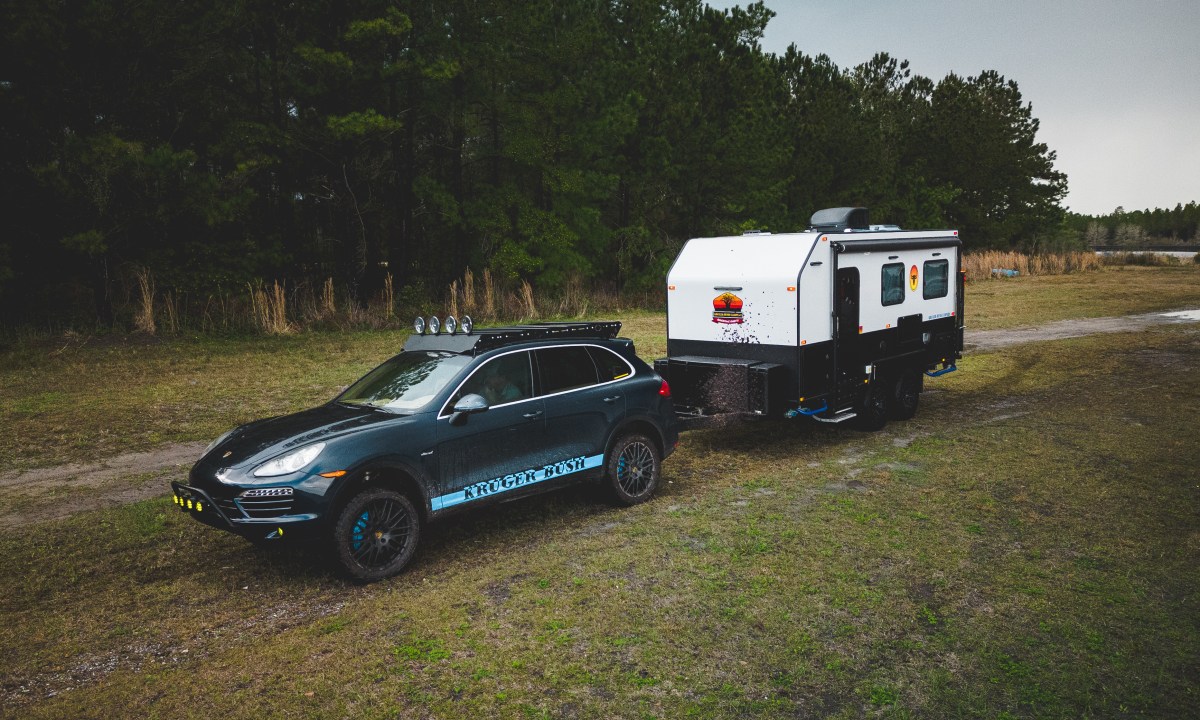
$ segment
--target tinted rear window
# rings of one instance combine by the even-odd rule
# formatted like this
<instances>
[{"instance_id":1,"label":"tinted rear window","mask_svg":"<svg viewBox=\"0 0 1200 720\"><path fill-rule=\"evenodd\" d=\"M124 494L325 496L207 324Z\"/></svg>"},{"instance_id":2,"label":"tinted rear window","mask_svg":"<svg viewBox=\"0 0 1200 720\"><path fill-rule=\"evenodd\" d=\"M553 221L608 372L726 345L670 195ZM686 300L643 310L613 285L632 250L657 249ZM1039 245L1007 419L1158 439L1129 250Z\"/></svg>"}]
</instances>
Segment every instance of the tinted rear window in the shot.
<instances>
[{"instance_id":1,"label":"tinted rear window","mask_svg":"<svg viewBox=\"0 0 1200 720\"><path fill-rule=\"evenodd\" d=\"M607 349L589 345L588 350L598 370L600 383L627 377L632 372L628 363L615 353Z\"/></svg>"},{"instance_id":2,"label":"tinted rear window","mask_svg":"<svg viewBox=\"0 0 1200 720\"><path fill-rule=\"evenodd\" d=\"M597 368L585 346L571 346L567 347L542 349L535 351L540 374L542 394L550 394L592 385L598 382Z\"/></svg>"}]
</instances>

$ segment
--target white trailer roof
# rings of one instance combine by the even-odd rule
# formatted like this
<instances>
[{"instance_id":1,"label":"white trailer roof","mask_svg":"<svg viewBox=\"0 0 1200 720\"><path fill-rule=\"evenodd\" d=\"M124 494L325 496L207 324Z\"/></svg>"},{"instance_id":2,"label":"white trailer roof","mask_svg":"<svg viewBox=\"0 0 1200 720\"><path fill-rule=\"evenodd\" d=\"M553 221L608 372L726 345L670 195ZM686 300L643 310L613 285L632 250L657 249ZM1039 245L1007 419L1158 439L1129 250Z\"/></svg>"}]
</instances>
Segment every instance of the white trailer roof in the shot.
<instances>
[{"instance_id":1,"label":"white trailer roof","mask_svg":"<svg viewBox=\"0 0 1200 720\"><path fill-rule=\"evenodd\" d=\"M669 273L668 283L685 282L763 282L783 286L794 285L813 245L822 234L817 232L770 234L700 238L690 239Z\"/></svg>"}]
</instances>

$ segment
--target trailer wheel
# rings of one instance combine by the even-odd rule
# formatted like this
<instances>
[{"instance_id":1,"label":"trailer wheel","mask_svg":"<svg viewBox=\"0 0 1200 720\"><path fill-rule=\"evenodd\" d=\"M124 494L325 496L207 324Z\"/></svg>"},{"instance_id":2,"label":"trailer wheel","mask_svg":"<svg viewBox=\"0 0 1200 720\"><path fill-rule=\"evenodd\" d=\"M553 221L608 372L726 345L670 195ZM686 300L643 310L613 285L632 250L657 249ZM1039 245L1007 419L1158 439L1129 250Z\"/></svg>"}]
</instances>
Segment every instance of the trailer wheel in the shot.
<instances>
[{"instance_id":1,"label":"trailer wheel","mask_svg":"<svg viewBox=\"0 0 1200 720\"><path fill-rule=\"evenodd\" d=\"M894 392L890 409L890 418L897 420L907 420L912 418L917 412L922 383L919 371L910 371L902 372L895 382Z\"/></svg>"},{"instance_id":2,"label":"trailer wheel","mask_svg":"<svg viewBox=\"0 0 1200 720\"><path fill-rule=\"evenodd\" d=\"M648 500L656 490L660 480L661 468L659 454L655 444L645 436L634 434L619 438L613 445L607 461L606 474L614 500L619 504L631 506Z\"/></svg>"},{"instance_id":3,"label":"trailer wheel","mask_svg":"<svg viewBox=\"0 0 1200 720\"><path fill-rule=\"evenodd\" d=\"M886 382L879 382L868 389L857 410L855 421L857 429L865 431L879 431L886 425L889 416L890 400L894 389Z\"/></svg>"}]
</instances>

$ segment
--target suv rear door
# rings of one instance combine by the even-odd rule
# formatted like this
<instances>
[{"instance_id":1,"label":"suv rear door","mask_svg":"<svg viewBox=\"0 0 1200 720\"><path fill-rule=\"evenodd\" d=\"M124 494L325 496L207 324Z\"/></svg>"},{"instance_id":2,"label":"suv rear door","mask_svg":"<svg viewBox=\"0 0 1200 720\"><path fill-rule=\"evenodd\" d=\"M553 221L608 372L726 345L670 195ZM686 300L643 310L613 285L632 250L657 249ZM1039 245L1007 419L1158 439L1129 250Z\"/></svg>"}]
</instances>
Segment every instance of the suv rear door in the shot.
<instances>
[{"instance_id":1,"label":"suv rear door","mask_svg":"<svg viewBox=\"0 0 1200 720\"><path fill-rule=\"evenodd\" d=\"M602 466L605 443L612 427L625 415L625 400L620 379L632 373L626 362L603 348L584 345L570 345L545 348L534 351L539 378L539 392L545 403L549 453L555 456L547 462L583 459L582 469L589 470Z\"/></svg>"}]
</instances>

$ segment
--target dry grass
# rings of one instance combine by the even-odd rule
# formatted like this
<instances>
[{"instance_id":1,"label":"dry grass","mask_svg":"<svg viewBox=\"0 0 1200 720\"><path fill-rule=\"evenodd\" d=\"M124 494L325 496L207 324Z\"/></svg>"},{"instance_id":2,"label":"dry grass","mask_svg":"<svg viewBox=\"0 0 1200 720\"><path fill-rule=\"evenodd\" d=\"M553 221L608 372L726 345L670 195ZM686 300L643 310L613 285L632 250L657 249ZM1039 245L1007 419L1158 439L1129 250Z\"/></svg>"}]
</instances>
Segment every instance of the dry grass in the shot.
<instances>
[{"instance_id":1,"label":"dry grass","mask_svg":"<svg viewBox=\"0 0 1200 720\"><path fill-rule=\"evenodd\" d=\"M269 289L265 289L261 286L250 286L250 294L253 317L259 330L269 335L277 335L290 333L293 329L287 318L287 299L284 287L276 280Z\"/></svg>"},{"instance_id":2,"label":"dry grass","mask_svg":"<svg viewBox=\"0 0 1200 720\"><path fill-rule=\"evenodd\" d=\"M1200 652L1195 497L1190 471L1200 459L1191 428L1200 394L1175 380L1200 368L1200 335L1161 328L1148 333L1045 343L963 360L960 372L932 382L917 418L873 434L796 423L749 423L689 434L667 463L661 495L636 508L613 509L582 488L554 493L428 526L414 565L399 578L367 587L347 586L326 573L312 552L262 551L180 515L164 498L0 536L3 613L13 621L0 627L0 717L67 717L888 717L892 718L1187 717L1196 704L1195 659ZM227 366L232 377L261 358L289 366L300 391L324 341L295 335L180 349L179 358L197 373ZM386 333L347 336L335 365L387 347ZM662 320L646 316L628 328L641 349L653 346ZM156 379L170 380L179 368L167 361L153 367ZM1110 402L1113 385L1130 390L1116 410ZM97 405L89 422L98 428L108 421Z\"/></svg>"},{"instance_id":3,"label":"dry grass","mask_svg":"<svg viewBox=\"0 0 1200 720\"><path fill-rule=\"evenodd\" d=\"M963 254L963 268L967 273L967 279L975 281L1005 276L992 274L994 269L1015 270L1022 276L1035 275L1035 276L1058 275L1094 271L1100 268L1102 264L1099 255L1089 252L1053 253L1033 255L1015 252L987 251Z\"/></svg>"},{"instance_id":4,"label":"dry grass","mask_svg":"<svg viewBox=\"0 0 1200 720\"><path fill-rule=\"evenodd\" d=\"M137 285L138 293L134 319L135 330L152 335L156 333L155 310L155 282L150 270L144 267L139 267L134 272Z\"/></svg>"}]
</instances>

